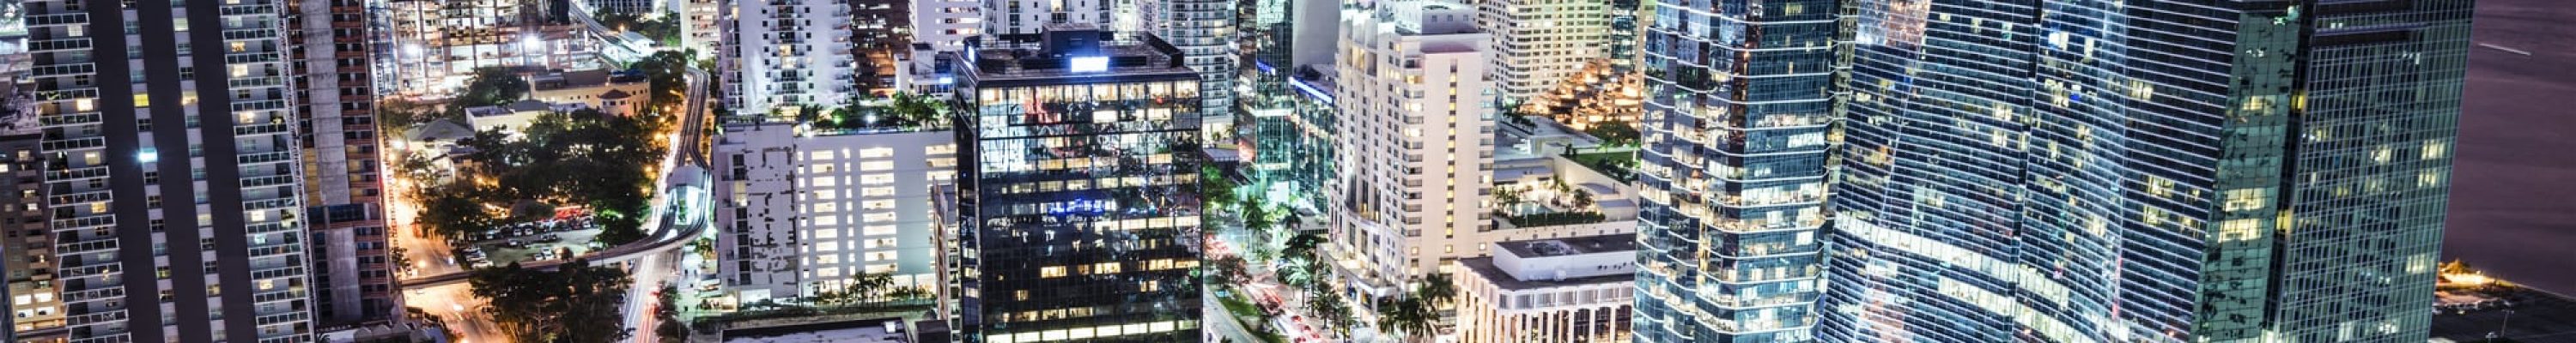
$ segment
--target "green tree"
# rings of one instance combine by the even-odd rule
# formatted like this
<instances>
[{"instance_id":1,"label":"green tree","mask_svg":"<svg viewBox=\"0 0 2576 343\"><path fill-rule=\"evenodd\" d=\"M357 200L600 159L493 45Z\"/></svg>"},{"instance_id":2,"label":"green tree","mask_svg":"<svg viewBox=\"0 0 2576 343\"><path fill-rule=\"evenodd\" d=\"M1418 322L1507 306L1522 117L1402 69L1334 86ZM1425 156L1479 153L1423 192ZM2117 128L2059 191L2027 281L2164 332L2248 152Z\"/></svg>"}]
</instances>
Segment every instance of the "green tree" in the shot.
<instances>
[{"instance_id":1,"label":"green tree","mask_svg":"<svg viewBox=\"0 0 2576 343\"><path fill-rule=\"evenodd\" d=\"M829 305L849 305L875 301L885 297L893 284L890 274L869 272L861 270L849 275L847 284L839 288L818 292L815 297L817 303Z\"/></svg>"},{"instance_id":2,"label":"green tree","mask_svg":"<svg viewBox=\"0 0 2576 343\"><path fill-rule=\"evenodd\" d=\"M416 199L421 199L422 212L416 220L434 234L451 239L462 237L466 234L488 228L495 224L494 216L480 203L471 197L470 187L462 187L452 184L435 187L435 190L423 190Z\"/></svg>"},{"instance_id":3,"label":"green tree","mask_svg":"<svg viewBox=\"0 0 2576 343\"><path fill-rule=\"evenodd\" d=\"M655 293L657 301L654 315L659 323L654 328L656 335L661 343L679 343L686 342L689 335L687 322L680 315L677 297L678 289L674 286L666 284L660 290Z\"/></svg>"},{"instance_id":4,"label":"green tree","mask_svg":"<svg viewBox=\"0 0 2576 343\"><path fill-rule=\"evenodd\" d=\"M560 266L553 272L526 269L514 263L503 267L477 270L468 281L474 295L486 299L493 319L513 341L524 342L602 343L621 342L632 334L624 326L621 305L630 280L623 271L612 267L589 265L586 261L575 259Z\"/></svg>"},{"instance_id":5,"label":"green tree","mask_svg":"<svg viewBox=\"0 0 2576 343\"><path fill-rule=\"evenodd\" d=\"M531 90L531 85L527 80L508 68L495 66L476 68L467 83L465 92L457 97L455 106L467 107L505 104L524 99Z\"/></svg>"},{"instance_id":6,"label":"green tree","mask_svg":"<svg viewBox=\"0 0 2576 343\"><path fill-rule=\"evenodd\" d=\"M1641 136L1639 130L1628 122L1615 120L1596 123L1583 131L1588 134L1603 140L1605 145L1620 146L1633 145L1637 143Z\"/></svg>"}]
</instances>

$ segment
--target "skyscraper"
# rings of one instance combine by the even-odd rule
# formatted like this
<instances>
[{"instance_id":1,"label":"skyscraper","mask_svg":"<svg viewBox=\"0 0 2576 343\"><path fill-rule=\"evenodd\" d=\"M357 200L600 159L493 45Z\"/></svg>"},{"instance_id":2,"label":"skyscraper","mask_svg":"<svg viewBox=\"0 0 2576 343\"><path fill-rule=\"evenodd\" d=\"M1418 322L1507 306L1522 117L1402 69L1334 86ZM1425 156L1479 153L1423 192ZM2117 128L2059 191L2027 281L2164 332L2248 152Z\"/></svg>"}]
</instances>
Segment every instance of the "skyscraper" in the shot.
<instances>
[{"instance_id":1,"label":"skyscraper","mask_svg":"<svg viewBox=\"0 0 2576 343\"><path fill-rule=\"evenodd\" d=\"M2438 244L2467 43L2469 1L2058 1L1996 1L1956 4L1911 0L1721 3L1716 13L1730 18L1702 31L1699 11L1658 11L1643 66L1651 82L1646 183L1672 192L1663 211L1649 211L1638 324L1642 341L1914 341L1945 342L2422 341ZM1824 220L1803 208L1832 193L1825 278L1833 286L1818 302L1811 281L1777 281L1815 276L1818 247L1807 231ZM1704 211L1720 217L1769 204L1802 208L1796 215L1765 215L1713 225L1692 222L1693 198L1720 199ZM1829 147L1845 141L1832 164L1791 168L1757 162ZM1803 183L1787 198L1758 182L1838 174L1830 192L1810 192ZM1708 95L1738 97L1738 110L1677 107L1671 99ZM1758 111L1820 94L1816 111ZM1849 32L1799 28L1838 22L1829 13L1851 13ZM1822 131L1825 121L1776 114L1838 114L1841 131ZM1814 90L1830 81L1837 61L1849 61L1839 90ZM1717 44L1672 40L1677 32L1703 32ZM1682 276L1722 272L1714 284L1694 284ZM1710 136L1676 123L1719 123ZM1836 55L1834 37L1848 37L1849 59ZM1688 158L1710 149L1724 153L1706 163ZM1798 233L1794 240L1761 241L1772 232ZM1671 56L1713 56L1713 61L1679 63ZM1719 228L1717 235L1693 235L1692 226ZM1784 283L1789 294L1759 288ZM1698 65L1736 68L1702 73Z\"/></svg>"},{"instance_id":2,"label":"skyscraper","mask_svg":"<svg viewBox=\"0 0 2576 343\"><path fill-rule=\"evenodd\" d=\"M1238 24L1244 31L1238 78L1250 91L1236 101L1238 121L1250 126L1239 128L1250 145L1247 172L1262 183L1280 185L1305 198L1281 203L1315 212L1327 207L1321 196L1324 183L1334 175L1331 153L1332 112L1327 72L1306 72L1307 80L1295 80L1310 65L1330 71L1338 39L1339 4L1313 1L1265 0L1246 0L1238 5Z\"/></svg>"},{"instance_id":3,"label":"skyscraper","mask_svg":"<svg viewBox=\"0 0 2576 343\"><path fill-rule=\"evenodd\" d=\"M1219 146L1233 146L1235 86L1236 70L1238 61L1235 0L1137 0L1136 8L1141 12L1142 25L1154 35L1182 51L1184 64L1201 72L1202 131L1209 143Z\"/></svg>"},{"instance_id":4,"label":"skyscraper","mask_svg":"<svg viewBox=\"0 0 2576 343\"><path fill-rule=\"evenodd\" d=\"M1330 191L1332 251L1350 263L1333 263L1340 275L1359 300L1396 297L1414 277L1444 272L1440 267L1454 259L1479 254L1482 242L1465 239L1493 229L1490 199L1493 174L1495 119L1491 92L1485 83L1489 37L1475 26L1475 8L1451 1L1388 1L1345 9L1334 88L1334 164L1338 169Z\"/></svg>"},{"instance_id":5,"label":"skyscraper","mask_svg":"<svg viewBox=\"0 0 2576 343\"><path fill-rule=\"evenodd\" d=\"M1838 187L1831 294L1820 336L1837 340L2020 341L2156 341L2411 342L2424 340L2447 187L2448 169L2466 57L2470 1L2131 2L2122 8L2095 2L1992 2L1983 7L1946 6L1916 1L1865 2L1858 10L1845 183Z\"/></svg>"},{"instance_id":6,"label":"skyscraper","mask_svg":"<svg viewBox=\"0 0 2576 343\"><path fill-rule=\"evenodd\" d=\"M374 78L375 54L386 52L370 34L372 13L364 0L299 0L290 7L296 13L286 23L288 38L296 43L290 52L290 74L295 86L293 99L304 174L305 219L312 225L307 252L320 257L311 259L315 285L316 323L323 328L397 319L401 311L386 220L375 114L378 81Z\"/></svg>"},{"instance_id":7,"label":"skyscraper","mask_svg":"<svg viewBox=\"0 0 2576 343\"><path fill-rule=\"evenodd\" d=\"M1837 0L1658 0L1652 26L1646 27L1641 72L1647 77L1638 184L1646 200L1639 227L1641 245L1635 337L1641 342L1764 342L1809 340L1815 317L1812 303L1823 290L1820 229L1827 219L1826 200L1833 140L1829 134L1836 111L1841 17Z\"/></svg>"},{"instance_id":8,"label":"skyscraper","mask_svg":"<svg viewBox=\"0 0 2576 343\"><path fill-rule=\"evenodd\" d=\"M1039 49L1000 48L975 51L960 87L968 112L958 117L960 230L957 284L962 289L954 328L965 342L1102 341L1201 341L1202 288L1195 272L1200 262L1200 169L1205 161L1199 131L1198 72L1183 64L1180 50L1146 34L1135 44L1105 44L1108 37L1088 24L1060 24L1046 29Z\"/></svg>"},{"instance_id":9,"label":"skyscraper","mask_svg":"<svg viewBox=\"0 0 2576 343\"><path fill-rule=\"evenodd\" d=\"M310 339L312 302L304 243L307 239L293 108L283 28L288 2L252 0L225 3L194 1L151 5L47 0L26 2L33 17L54 18L30 29L30 53L36 56L32 84L44 133L46 205L52 212L57 280L69 339L110 341L225 340L292 342Z\"/></svg>"}]
</instances>

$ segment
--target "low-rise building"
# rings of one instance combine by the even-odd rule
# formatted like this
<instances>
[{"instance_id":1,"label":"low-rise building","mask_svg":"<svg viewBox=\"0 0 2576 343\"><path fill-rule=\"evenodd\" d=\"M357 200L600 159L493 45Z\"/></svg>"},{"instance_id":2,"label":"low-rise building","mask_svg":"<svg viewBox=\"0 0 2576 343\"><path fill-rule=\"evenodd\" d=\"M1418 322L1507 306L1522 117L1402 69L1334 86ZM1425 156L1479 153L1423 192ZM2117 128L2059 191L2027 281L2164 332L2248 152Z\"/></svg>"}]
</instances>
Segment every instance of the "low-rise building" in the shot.
<instances>
[{"instance_id":1,"label":"low-rise building","mask_svg":"<svg viewBox=\"0 0 2576 343\"><path fill-rule=\"evenodd\" d=\"M1500 242L1492 244L1493 257L1460 259L1460 273L1452 279L1458 291L1456 341L1463 343L1523 342L1628 342L1635 267L1636 245L1633 235L1622 234L1551 239Z\"/></svg>"},{"instance_id":2,"label":"low-rise building","mask_svg":"<svg viewBox=\"0 0 2576 343\"><path fill-rule=\"evenodd\" d=\"M917 341L911 335L902 318L881 318L763 327L727 329L720 333L723 343L904 343Z\"/></svg>"},{"instance_id":3,"label":"low-rise building","mask_svg":"<svg viewBox=\"0 0 2576 343\"><path fill-rule=\"evenodd\" d=\"M537 100L524 100L504 105L470 107L466 108L467 120L474 132L496 130L517 136L539 117L554 112L574 112L592 107L586 104L574 103L553 103Z\"/></svg>"},{"instance_id":4,"label":"low-rise building","mask_svg":"<svg viewBox=\"0 0 2576 343\"><path fill-rule=\"evenodd\" d=\"M650 92L650 82L645 76L638 74L623 74L594 69L542 74L530 77L531 90L528 99L558 104L571 103L584 104L611 113L607 97L612 93L622 93L627 96L644 95ZM641 108L632 108L628 111L637 111Z\"/></svg>"}]
</instances>

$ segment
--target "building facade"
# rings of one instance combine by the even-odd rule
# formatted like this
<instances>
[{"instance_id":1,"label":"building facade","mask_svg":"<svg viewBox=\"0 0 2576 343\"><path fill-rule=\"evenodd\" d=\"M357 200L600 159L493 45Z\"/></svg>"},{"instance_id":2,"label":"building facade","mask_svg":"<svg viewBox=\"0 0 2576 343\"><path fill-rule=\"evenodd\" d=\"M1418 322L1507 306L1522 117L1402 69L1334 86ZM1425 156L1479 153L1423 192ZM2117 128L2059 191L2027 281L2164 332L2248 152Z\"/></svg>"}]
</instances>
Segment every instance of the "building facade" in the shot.
<instances>
[{"instance_id":1,"label":"building facade","mask_svg":"<svg viewBox=\"0 0 2576 343\"><path fill-rule=\"evenodd\" d=\"M206 3L142 6L45 0L25 3L32 17L54 18L30 27L29 53L36 56L31 86L44 133L45 206L52 212L54 283L62 301L66 338L73 341L229 341L308 342L314 333L312 265L304 247L308 235L294 106L286 31L290 2L246 1L222 6Z\"/></svg>"},{"instance_id":2,"label":"building facade","mask_svg":"<svg viewBox=\"0 0 2576 343\"><path fill-rule=\"evenodd\" d=\"M909 20L912 43L928 43L931 50L945 52L960 52L966 49L965 41L969 37L978 37L982 31L986 19L981 10L981 2L973 0L912 0Z\"/></svg>"},{"instance_id":3,"label":"building facade","mask_svg":"<svg viewBox=\"0 0 2576 343\"><path fill-rule=\"evenodd\" d=\"M378 94L373 55L382 51L368 29L375 24L367 0L301 0L289 4L295 15L286 20L288 39L296 44L289 50L298 138L303 152L305 217L311 225L306 253L322 258L312 259L314 307L316 323L323 329L393 321L400 318L402 303L397 285L383 198L382 161L374 112Z\"/></svg>"},{"instance_id":4,"label":"building facade","mask_svg":"<svg viewBox=\"0 0 2576 343\"><path fill-rule=\"evenodd\" d=\"M553 70L597 69L602 67L600 38L566 18L550 17L542 2L523 3L515 0L471 0L457 1L390 0L382 2L381 15L387 31L376 44L385 44L388 55L375 57L391 60L376 71L391 88L382 90L387 94L433 98L444 98L461 89L476 69L490 67Z\"/></svg>"},{"instance_id":5,"label":"building facade","mask_svg":"<svg viewBox=\"0 0 2576 343\"><path fill-rule=\"evenodd\" d=\"M0 296L9 299L11 313L6 327L0 327L0 337L13 342L40 342L63 337L65 320L61 294L54 283L53 240L48 229L48 209L43 206L47 193L41 188L45 155L42 146L43 135L32 125L0 128L0 169L0 198L0 223L0 248L0 272L6 275L6 290ZM15 109L0 109L0 126L8 126L12 115L34 117L35 113L12 113ZM11 99L12 105L25 99Z\"/></svg>"},{"instance_id":6,"label":"building facade","mask_svg":"<svg viewBox=\"0 0 2576 343\"><path fill-rule=\"evenodd\" d=\"M1845 154L1846 183L1837 186L1832 287L1818 337L1831 340L2134 342L2239 341L2318 342L2408 342L2425 341L2450 165L2468 44L2470 1L2288 1L2205 4L2155 0L2112 11L2086 3L1996 2L2006 10L1897 2L1859 8Z\"/></svg>"},{"instance_id":7,"label":"building facade","mask_svg":"<svg viewBox=\"0 0 2576 343\"><path fill-rule=\"evenodd\" d=\"M1246 0L1237 6L1243 35L1238 73L1241 84L1252 91L1241 95L1236 102L1238 141L1245 142L1251 175L1259 182L1304 198L1281 202L1309 213L1321 213L1328 207L1321 196L1326 182L1333 178L1331 81L1333 57L1339 40L1339 3L1274 0Z\"/></svg>"},{"instance_id":8,"label":"building facade","mask_svg":"<svg viewBox=\"0 0 2576 343\"><path fill-rule=\"evenodd\" d=\"M1591 60L1611 58L1611 51L1604 49L1612 40L1609 0L1491 0L1478 3L1477 25L1491 35L1489 80L1500 92L1500 101L1509 104L1518 104L1542 95L1579 71Z\"/></svg>"},{"instance_id":9,"label":"building facade","mask_svg":"<svg viewBox=\"0 0 2576 343\"><path fill-rule=\"evenodd\" d=\"M1116 2L1134 0L987 0L981 9L983 25L981 32L982 42L989 47L1035 44L1050 25L1065 24L1087 24L1096 29L1110 28L1114 23L1114 12L1120 8Z\"/></svg>"},{"instance_id":10,"label":"building facade","mask_svg":"<svg viewBox=\"0 0 2576 343\"><path fill-rule=\"evenodd\" d=\"M1202 130L1211 147L1230 148L1234 146L1236 69L1238 63L1237 48L1239 36L1236 30L1236 0L1133 0L1143 26L1153 34L1182 51L1185 64L1201 72Z\"/></svg>"},{"instance_id":11,"label":"building facade","mask_svg":"<svg viewBox=\"0 0 2576 343\"><path fill-rule=\"evenodd\" d=\"M853 275L861 273L888 275L895 287L931 287L936 285L932 191L939 185L952 184L956 169L954 135L947 131L859 131L819 129L784 123L728 125L715 151L717 222L724 228L718 235L719 272L738 301L746 303L775 298L809 297L847 287Z\"/></svg>"},{"instance_id":12,"label":"building facade","mask_svg":"<svg viewBox=\"0 0 2576 343\"><path fill-rule=\"evenodd\" d=\"M1646 27L1642 70L1647 88L1637 183L1645 199L1638 233L1642 245L1635 326L1638 342L1791 342L1811 340L1816 317L1813 302L1824 290L1820 230L1826 223L1827 181L1832 168L1830 131L1837 112L1841 18L1838 0L1660 0L1654 7L1652 26Z\"/></svg>"},{"instance_id":13,"label":"building facade","mask_svg":"<svg viewBox=\"0 0 2576 343\"><path fill-rule=\"evenodd\" d=\"M845 105L859 92L855 38L857 31L849 29L853 24L851 2L838 0L805 0L760 2L728 1L731 15L722 22L724 35L718 62L725 87L723 105L737 115L791 119L803 111L825 111Z\"/></svg>"},{"instance_id":14,"label":"building facade","mask_svg":"<svg viewBox=\"0 0 2576 343\"><path fill-rule=\"evenodd\" d=\"M855 83L856 94L870 98L887 97L898 91L904 68L903 62L911 57L912 40L916 32L912 24L915 0L858 0L851 3L851 43Z\"/></svg>"},{"instance_id":15,"label":"building facade","mask_svg":"<svg viewBox=\"0 0 2576 343\"><path fill-rule=\"evenodd\" d=\"M1553 239L1493 242L1491 257L1460 259L1460 272L1451 279L1458 293L1456 341L1463 343L1571 342L1631 342L1631 316L1633 312L1636 242L1633 235L1621 234Z\"/></svg>"},{"instance_id":16,"label":"building facade","mask_svg":"<svg viewBox=\"0 0 2576 343\"><path fill-rule=\"evenodd\" d=\"M1132 44L1103 44L1109 36L1084 23L1053 26L1038 49L990 49L978 51L961 88L970 114L957 116L960 154L957 208L960 212L957 307L954 329L964 342L1109 341L1201 341L1202 290L1196 272L1201 252L1199 172L1205 162L1199 132L1198 72L1183 64L1180 50L1149 35Z\"/></svg>"},{"instance_id":17,"label":"building facade","mask_svg":"<svg viewBox=\"0 0 2576 343\"><path fill-rule=\"evenodd\" d=\"M1410 279L1443 271L1440 267L1456 257L1472 256L1477 246L1458 238L1492 230L1490 205L1495 119L1485 79L1487 65L1484 54L1490 38L1475 27L1473 7L1444 1L1398 1L1349 8L1343 15L1341 55L1336 58L1334 165L1340 169L1330 192L1332 254L1354 268L1338 270L1347 287L1368 299L1395 296Z\"/></svg>"}]
</instances>

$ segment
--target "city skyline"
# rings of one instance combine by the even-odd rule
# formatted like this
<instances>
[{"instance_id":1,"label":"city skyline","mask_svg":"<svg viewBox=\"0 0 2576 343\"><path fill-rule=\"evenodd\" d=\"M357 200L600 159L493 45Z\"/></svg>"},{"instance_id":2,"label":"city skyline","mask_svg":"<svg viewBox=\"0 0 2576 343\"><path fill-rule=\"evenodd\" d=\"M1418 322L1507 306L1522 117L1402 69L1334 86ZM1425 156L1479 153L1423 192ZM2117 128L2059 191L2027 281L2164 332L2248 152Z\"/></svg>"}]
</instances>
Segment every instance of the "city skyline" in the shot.
<instances>
[{"instance_id":1,"label":"city skyline","mask_svg":"<svg viewBox=\"0 0 2576 343\"><path fill-rule=\"evenodd\" d=\"M155 4L28 0L0 7L0 263L13 315L0 340L33 343L106 342L1312 342L2370 342L2543 340L2576 327L2531 318L2576 314L2548 240L2549 212L2562 162L2547 155L2545 107L2576 78L2540 69L2576 53L2548 40L2576 8L2521 0L1357 0L1330 2L1265 0L531 0L182 0Z\"/></svg>"}]
</instances>

